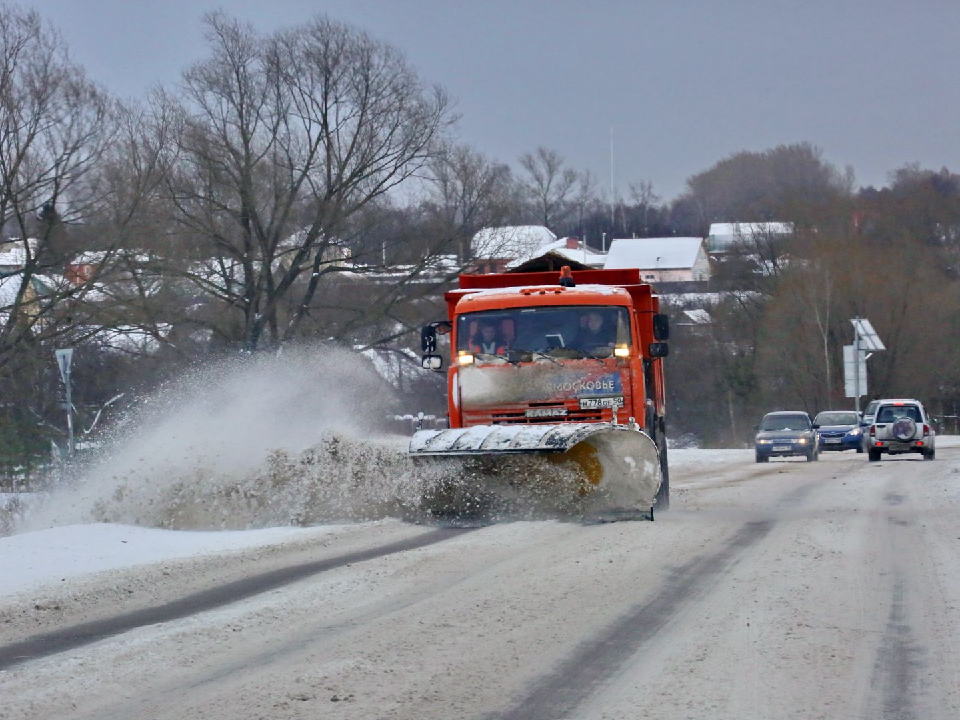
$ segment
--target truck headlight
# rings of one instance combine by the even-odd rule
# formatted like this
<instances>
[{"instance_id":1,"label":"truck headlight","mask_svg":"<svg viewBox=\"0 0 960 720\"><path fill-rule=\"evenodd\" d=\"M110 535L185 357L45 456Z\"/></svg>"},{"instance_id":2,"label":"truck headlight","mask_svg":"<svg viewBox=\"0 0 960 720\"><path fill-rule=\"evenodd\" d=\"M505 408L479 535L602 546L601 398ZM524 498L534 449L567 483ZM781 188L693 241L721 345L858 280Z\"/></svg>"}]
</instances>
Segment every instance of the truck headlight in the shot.
<instances>
[{"instance_id":1,"label":"truck headlight","mask_svg":"<svg viewBox=\"0 0 960 720\"><path fill-rule=\"evenodd\" d=\"M461 351L458 357L458 362L462 365L468 365L474 363L474 356L473 354Z\"/></svg>"},{"instance_id":2,"label":"truck headlight","mask_svg":"<svg viewBox=\"0 0 960 720\"><path fill-rule=\"evenodd\" d=\"M624 345L622 346L618 346L614 348L614 356L620 358L628 358L630 355L630 350L628 346Z\"/></svg>"}]
</instances>

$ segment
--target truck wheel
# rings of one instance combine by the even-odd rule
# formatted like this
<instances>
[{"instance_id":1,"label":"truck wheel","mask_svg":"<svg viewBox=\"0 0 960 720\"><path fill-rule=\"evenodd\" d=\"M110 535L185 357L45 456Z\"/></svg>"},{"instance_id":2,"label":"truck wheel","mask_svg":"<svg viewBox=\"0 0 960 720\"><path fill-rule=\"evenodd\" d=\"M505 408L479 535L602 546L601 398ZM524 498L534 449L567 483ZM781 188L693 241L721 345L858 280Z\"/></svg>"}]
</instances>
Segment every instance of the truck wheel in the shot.
<instances>
[{"instance_id":1,"label":"truck wheel","mask_svg":"<svg viewBox=\"0 0 960 720\"><path fill-rule=\"evenodd\" d=\"M880 461L881 457L881 453L876 450L870 449L868 452L868 458L870 462L875 462Z\"/></svg>"},{"instance_id":2,"label":"truck wheel","mask_svg":"<svg viewBox=\"0 0 960 720\"><path fill-rule=\"evenodd\" d=\"M670 502L669 471L667 445L664 428L661 426L658 435L658 449L660 453L660 463L662 478L661 485L654 502L654 508L661 511L669 508Z\"/></svg>"}]
</instances>

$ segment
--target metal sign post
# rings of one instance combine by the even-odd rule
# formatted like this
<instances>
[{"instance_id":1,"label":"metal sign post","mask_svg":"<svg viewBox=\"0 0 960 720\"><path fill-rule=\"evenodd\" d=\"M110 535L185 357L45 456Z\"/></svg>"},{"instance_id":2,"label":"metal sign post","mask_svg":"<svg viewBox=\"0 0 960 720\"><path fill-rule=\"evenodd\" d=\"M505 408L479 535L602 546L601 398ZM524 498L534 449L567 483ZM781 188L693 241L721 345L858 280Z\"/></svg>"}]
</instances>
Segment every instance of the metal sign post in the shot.
<instances>
[{"instance_id":1,"label":"metal sign post","mask_svg":"<svg viewBox=\"0 0 960 720\"><path fill-rule=\"evenodd\" d=\"M68 453L71 458L75 452L75 445L72 412L73 408L72 401L71 368L73 352L73 348L68 349L60 349L55 351L56 359L59 367L62 380L65 386L65 407L67 414L68 440Z\"/></svg>"},{"instance_id":2,"label":"metal sign post","mask_svg":"<svg viewBox=\"0 0 960 720\"><path fill-rule=\"evenodd\" d=\"M853 346L844 346L845 390L848 397L853 396L855 400L855 409L859 414L860 408L860 397L867 393L866 372L866 360L871 356L873 352L886 350L868 319L858 318L851 319L855 332L855 337Z\"/></svg>"}]
</instances>

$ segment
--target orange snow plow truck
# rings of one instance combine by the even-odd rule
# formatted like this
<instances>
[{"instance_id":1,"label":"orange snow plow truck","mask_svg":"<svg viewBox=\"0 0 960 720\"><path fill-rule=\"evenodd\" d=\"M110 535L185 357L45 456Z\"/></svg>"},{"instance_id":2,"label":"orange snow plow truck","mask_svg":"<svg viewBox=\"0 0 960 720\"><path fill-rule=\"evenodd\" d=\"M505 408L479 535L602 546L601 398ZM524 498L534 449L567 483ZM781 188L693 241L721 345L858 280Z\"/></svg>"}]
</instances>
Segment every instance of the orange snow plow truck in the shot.
<instances>
[{"instance_id":1,"label":"orange snow plow truck","mask_svg":"<svg viewBox=\"0 0 960 720\"><path fill-rule=\"evenodd\" d=\"M467 467L509 467L509 483L515 487L535 475L524 468L523 460L574 475L573 493L584 501L596 499L590 513L648 517L669 504L669 481L666 446L663 359L668 353L669 321L659 310L659 300L635 269L571 271L567 266L560 271L474 275L460 275L459 288L445 294L449 318L422 328L423 368L441 371L445 360L438 352L438 335L450 335L450 358L447 373L449 429L417 431L408 448L414 462L462 462Z\"/></svg>"}]
</instances>

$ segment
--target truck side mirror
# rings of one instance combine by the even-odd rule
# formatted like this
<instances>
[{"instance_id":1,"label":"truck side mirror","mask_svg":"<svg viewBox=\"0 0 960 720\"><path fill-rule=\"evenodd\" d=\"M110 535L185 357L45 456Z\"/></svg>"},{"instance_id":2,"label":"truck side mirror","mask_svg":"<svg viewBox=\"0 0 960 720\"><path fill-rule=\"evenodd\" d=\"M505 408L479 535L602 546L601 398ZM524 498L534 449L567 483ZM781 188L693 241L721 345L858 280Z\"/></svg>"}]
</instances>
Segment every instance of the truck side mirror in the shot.
<instances>
[{"instance_id":1,"label":"truck side mirror","mask_svg":"<svg viewBox=\"0 0 960 720\"><path fill-rule=\"evenodd\" d=\"M423 353L427 354L434 353L437 346L437 339L435 327L431 324L423 327L421 331L421 345Z\"/></svg>"},{"instance_id":2,"label":"truck side mirror","mask_svg":"<svg viewBox=\"0 0 960 720\"><path fill-rule=\"evenodd\" d=\"M669 327L669 316L665 314L659 313L653 315L653 332L655 339L661 341L668 340L670 332Z\"/></svg>"},{"instance_id":3,"label":"truck side mirror","mask_svg":"<svg viewBox=\"0 0 960 720\"><path fill-rule=\"evenodd\" d=\"M653 358L661 358L669 356L669 347L667 343L663 342L656 342L649 345L649 355Z\"/></svg>"},{"instance_id":4,"label":"truck side mirror","mask_svg":"<svg viewBox=\"0 0 960 720\"><path fill-rule=\"evenodd\" d=\"M443 366L443 361L442 356L434 354L427 354L422 357L422 368L424 369L436 371L441 370Z\"/></svg>"}]
</instances>

